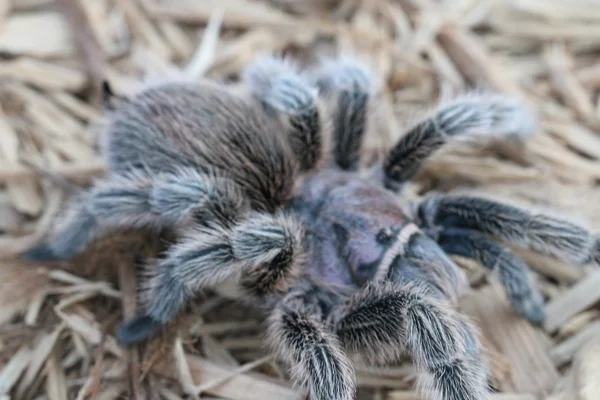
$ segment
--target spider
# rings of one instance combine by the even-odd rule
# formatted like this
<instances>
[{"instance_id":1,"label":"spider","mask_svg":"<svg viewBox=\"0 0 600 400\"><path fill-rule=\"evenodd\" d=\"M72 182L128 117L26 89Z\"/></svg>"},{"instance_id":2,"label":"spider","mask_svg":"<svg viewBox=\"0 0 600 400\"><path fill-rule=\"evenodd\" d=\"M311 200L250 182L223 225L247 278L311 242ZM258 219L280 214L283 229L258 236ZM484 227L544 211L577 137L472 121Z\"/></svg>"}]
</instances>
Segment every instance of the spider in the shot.
<instances>
[{"instance_id":1,"label":"spider","mask_svg":"<svg viewBox=\"0 0 600 400\"><path fill-rule=\"evenodd\" d=\"M92 240L115 230L133 227L174 233L176 239L147 268L149 273L140 289L143 313L121 325L116 335L124 346L145 340L171 321L200 290L211 289L264 309L267 314L267 337L274 353L291 367L293 380L315 400L351 400L356 388L352 354L372 363L394 362L407 353L417 366L419 386L430 398L444 400L479 400L488 398L488 371L473 325L456 310L456 300L467 284L464 272L451 260L450 255L468 256L498 274L513 308L536 325L544 320L543 300L525 263L500 242L521 246L574 263L600 262L600 240L584 228L565 220L475 196L434 193L413 202L401 202L399 194L428 158L449 141L477 137L527 137L535 131L535 118L515 99L492 93L465 93L440 104L405 132L377 164L361 168L362 139L383 127L381 114L382 88L372 71L360 62L343 58L326 61L306 70L284 59L271 56L258 59L243 71L240 85L202 81L169 80L146 88L115 106L107 107L108 121L103 149L110 173L72 200L55 233L22 254L28 260L65 260L76 254ZM114 96L106 83L106 99Z\"/></svg>"}]
</instances>

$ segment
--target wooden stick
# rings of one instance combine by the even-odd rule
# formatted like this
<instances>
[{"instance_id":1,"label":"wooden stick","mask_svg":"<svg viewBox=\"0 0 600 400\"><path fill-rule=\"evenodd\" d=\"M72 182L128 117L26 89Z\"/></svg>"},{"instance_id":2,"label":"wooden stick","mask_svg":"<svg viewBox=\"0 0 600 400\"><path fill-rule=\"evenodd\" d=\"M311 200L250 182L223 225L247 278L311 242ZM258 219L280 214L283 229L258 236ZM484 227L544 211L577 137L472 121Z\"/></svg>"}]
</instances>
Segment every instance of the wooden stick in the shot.
<instances>
[{"instance_id":1,"label":"wooden stick","mask_svg":"<svg viewBox=\"0 0 600 400\"><path fill-rule=\"evenodd\" d=\"M245 372L248 372L257 367L270 361L271 361L272 357L270 354L259 359L245 364L232 371L227 375L221 377L213 381L209 381L200 385L195 388L198 395L208 391L210 389L219 386L235 376Z\"/></svg>"},{"instance_id":2,"label":"wooden stick","mask_svg":"<svg viewBox=\"0 0 600 400\"><path fill-rule=\"evenodd\" d=\"M58 176L63 178L67 178L88 180L94 176L98 176L104 173L106 169L106 166L104 162L99 160L90 160L90 162L83 164L67 164L47 169L46 172L54 176ZM14 181L20 181L26 178L37 177L39 176L36 171L24 166L16 166L4 167L0 166L0 183L4 183Z\"/></svg>"},{"instance_id":3,"label":"wooden stick","mask_svg":"<svg viewBox=\"0 0 600 400\"><path fill-rule=\"evenodd\" d=\"M572 317L596 303L600 300L600 271L593 271L588 277L581 281L566 292L552 300L546 307L547 319L545 323L545 329L549 332L553 332L557 329L564 323Z\"/></svg>"},{"instance_id":4,"label":"wooden stick","mask_svg":"<svg viewBox=\"0 0 600 400\"><path fill-rule=\"evenodd\" d=\"M101 91L102 83L105 78L106 63L104 54L92 33L89 27L89 23L85 14L81 8L78 0L58 0L58 4L69 23L74 41L85 63L88 74L92 84L92 96L94 104L100 107L101 101Z\"/></svg>"},{"instance_id":5,"label":"wooden stick","mask_svg":"<svg viewBox=\"0 0 600 400\"><path fill-rule=\"evenodd\" d=\"M561 282L572 284L576 282L585 276L585 271L580 267L560 262L553 258L541 255L528 249L516 249L515 252L522 257L527 264L534 270L541 274L551 277Z\"/></svg>"},{"instance_id":6,"label":"wooden stick","mask_svg":"<svg viewBox=\"0 0 600 400\"><path fill-rule=\"evenodd\" d=\"M466 313L472 317L485 336L493 343L497 345L510 364L512 384L505 384L501 389L508 391L535 393L540 394L552 389L559 378L559 374L548 354L549 349L552 343L547 335L541 330L534 327L527 321L513 311L508 302L502 288L499 283L495 282L480 290L467 294L463 307Z\"/></svg>"},{"instance_id":7,"label":"wooden stick","mask_svg":"<svg viewBox=\"0 0 600 400\"><path fill-rule=\"evenodd\" d=\"M561 366L571 361L581 347L585 345L587 341L593 338L600 337L600 321L598 321L588 325L573 336L562 342L550 350L550 355L557 366Z\"/></svg>"},{"instance_id":8,"label":"wooden stick","mask_svg":"<svg viewBox=\"0 0 600 400\"><path fill-rule=\"evenodd\" d=\"M125 320L135 317L136 313L137 293L135 272L134 270L135 266L134 262L121 262L119 266L119 281L122 294L122 300L123 316ZM128 366L129 388L133 398L139 400L143 400L140 378L140 363L138 350L138 346L134 345L127 349L126 357Z\"/></svg>"},{"instance_id":9,"label":"wooden stick","mask_svg":"<svg viewBox=\"0 0 600 400\"><path fill-rule=\"evenodd\" d=\"M204 382L210 382L227 377L231 378L224 383L218 386L207 388L206 393L232 400L263 400L267 399L290 400L300 400L304 397L295 391L287 384L265 375L256 373L245 373L230 377L230 375L233 369L224 367L198 356L186 355L186 359L195 385L200 385ZM171 379L176 379L176 374L170 362L163 362L155 365L153 369L156 372Z\"/></svg>"},{"instance_id":10,"label":"wooden stick","mask_svg":"<svg viewBox=\"0 0 600 400\"><path fill-rule=\"evenodd\" d=\"M575 110L582 119L590 124L597 126L597 119L595 115L595 111L587 90L581 85L572 72L572 61L566 51L565 46L555 44L548 47L544 53L544 57L549 67L552 83L554 87L571 109Z\"/></svg>"},{"instance_id":11,"label":"wooden stick","mask_svg":"<svg viewBox=\"0 0 600 400\"><path fill-rule=\"evenodd\" d=\"M135 1L127 0L116 0L115 4L122 10L126 17L133 32L145 42L161 60L168 61L172 58L173 52L165 42L159 32L147 17L145 12Z\"/></svg>"},{"instance_id":12,"label":"wooden stick","mask_svg":"<svg viewBox=\"0 0 600 400\"><path fill-rule=\"evenodd\" d=\"M575 383L574 392L580 395L578 400L593 400L597 399L600 393L600 341L598 335L585 344L578 353L574 361L574 366L573 370Z\"/></svg>"},{"instance_id":13,"label":"wooden stick","mask_svg":"<svg viewBox=\"0 0 600 400\"><path fill-rule=\"evenodd\" d=\"M97 347L95 353L95 363L92 369L90 377L92 378L92 383L89 388L88 394L92 400L96 400L98 391L100 387L103 373L104 351L105 340L106 336L103 334L102 338L99 345Z\"/></svg>"},{"instance_id":14,"label":"wooden stick","mask_svg":"<svg viewBox=\"0 0 600 400\"><path fill-rule=\"evenodd\" d=\"M600 85L600 64L593 64L593 65L582 68L576 71L575 74L576 78L580 81L581 85L588 89L597 89Z\"/></svg>"},{"instance_id":15,"label":"wooden stick","mask_svg":"<svg viewBox=\"0 0 600 400\"><path fill-rule=\"evenodd\" d=\"M453 62L467 79L476 83L484 83L494 89L518 96L527 101L527 97L513 77L509 75L507 70L502 68L500 64L471 33L466 32L455 24L445 23L438 32L437 39ZM399 0L400 5L414 22L421 12L434 10L436 6L431 0L424 0L417 2L413 0Z\"/></svg>"}]
</instances>

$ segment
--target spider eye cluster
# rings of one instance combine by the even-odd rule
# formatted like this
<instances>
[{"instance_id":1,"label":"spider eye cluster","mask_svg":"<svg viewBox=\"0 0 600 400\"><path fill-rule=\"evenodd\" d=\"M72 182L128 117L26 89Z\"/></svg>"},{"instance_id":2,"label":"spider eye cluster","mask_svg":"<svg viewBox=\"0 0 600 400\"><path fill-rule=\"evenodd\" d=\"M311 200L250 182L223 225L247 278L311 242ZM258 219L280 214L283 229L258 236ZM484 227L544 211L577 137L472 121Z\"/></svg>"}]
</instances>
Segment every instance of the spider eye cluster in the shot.
<instances>
[{"instance_id":1,"label":"spider eye cluster","mask_svg":"<svg viewBox=\"0 0 600 400\"><path fill-rule=\"evenodd\" d=\"M394 232L390 227L386 227L379 230L379 231L376 235L376 239L379 244L385 245L390 243L394 236Z\"/></svg>"}]
</instances>

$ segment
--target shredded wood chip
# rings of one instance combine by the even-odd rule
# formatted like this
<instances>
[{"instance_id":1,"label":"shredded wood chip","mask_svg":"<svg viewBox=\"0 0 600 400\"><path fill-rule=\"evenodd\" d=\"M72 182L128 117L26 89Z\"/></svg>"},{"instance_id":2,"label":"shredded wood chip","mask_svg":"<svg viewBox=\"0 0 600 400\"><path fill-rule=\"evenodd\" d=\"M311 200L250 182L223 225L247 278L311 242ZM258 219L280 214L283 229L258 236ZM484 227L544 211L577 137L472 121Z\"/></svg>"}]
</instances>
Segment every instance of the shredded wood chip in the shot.
<instances>
[{"instance_id":1,"label":"shredded wood chip","mask_svg":"<svg viewBox=\"0 0 600 400\"><path fill-rule=\"evenodd\" d=\"M444 1L426 0L202 0L0 0L0 174L0 400L33 398L53 400L76 396L77 400L160 397L171 400L211 396L232 400L299 399L305 395L291 385L288 367L269 358L264 341L264 322L259 314L209 293L190 303L190 310L146 345L123 348L114 337L118 324L140 312L138 266L159 257L165 246L135 232L112 232L71 260L42 266L16 260L22 252L50 233L68 198L108 172L101 145L110 114L100 103L100 85L106 79L115 94L124 100L153 82L175 74L194 80L215 79L239 87L240 72L259 55L276 54L295 59L304 67L338 55L357 57L373 68L384 101L370 135L364 138L361 163L374 166L414 121L438 102L475 87L520 96L538 117L538 127L532 139L524 143L497 141L476 144L452 143L434 155L401 194L412 201L431 190L480 193L523 203L525 207L550 209L585 223L600 235L600 47L600 8L595 0ZM463 309L483 331L482 343L490 362L492 384L503 392L491 394L491 400L592 400L599 389L596 337L600 334L600 276L593 266L575 265L514 246L510 248L529 265L546 300L547 321L542 329L535 328L514 313L497 284L497 277L471 260L453 257L466 272L475 292L465 294ZM415 390L418 374L409 358L393 366L368 366L357 356L355 366L360 400L422 400Z\"/></svg>"}]
</instances>

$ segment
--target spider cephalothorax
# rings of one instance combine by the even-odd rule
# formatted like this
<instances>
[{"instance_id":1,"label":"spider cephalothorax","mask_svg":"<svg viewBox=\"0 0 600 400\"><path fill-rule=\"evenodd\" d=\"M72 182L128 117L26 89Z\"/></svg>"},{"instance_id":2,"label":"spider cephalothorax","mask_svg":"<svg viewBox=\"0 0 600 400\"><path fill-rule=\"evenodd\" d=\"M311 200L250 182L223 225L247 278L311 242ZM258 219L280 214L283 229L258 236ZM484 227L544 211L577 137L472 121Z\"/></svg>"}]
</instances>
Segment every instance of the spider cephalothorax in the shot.
<instances>
[{"instance_id":1,"label":"spider cephalothorax","mask_svg":"<svg viewBox=\"0 0 600 400\"><path fill-rule=\"evenodd\" d=\"M420 384L431 398L447 400L479 400L487 398L487 374L472 327L452 307L466 280L448 254L471 257L499 275L514 309L536 324L544 320L542 297L533 284L527 266L496 239L578 263L600 262L600 242L585 229L570 222L477 197L442 195L428 196L415 205L402 204L397 193L415 175L424 161L448 140L483 135L526 137L534 131L533 119L516 100L497 95L467 94L444 103L407 131L380 163L367 170L359 168L362 138L385 126L379 115L381 96L376 81L363 64L335 60L306 73L271 57L254 63L244 74L242 88L208 82L169 82L148 88L110 111L104 151L111 172L76 199L53 238L30 249L24 257L37 260L70 258L95 237L114 229L135 227L172 232L177 239L149 269L151 273L143 286L143 314L120 327L119 338L124 344L142 340L173 319L191 297L204 288L212 288L263 307L268 314L268 340L278 355L292 366L294 379L309 391L311 400L351 400L355 390L354 374L346 352L358 353L371 362L395 361L405 350L413 359L421 375Z\"/></svg>"}]
</instances>

